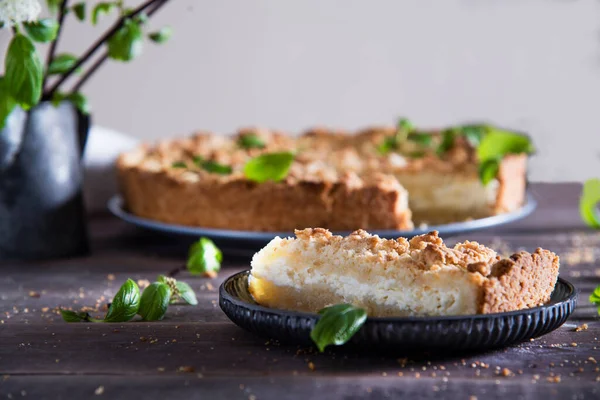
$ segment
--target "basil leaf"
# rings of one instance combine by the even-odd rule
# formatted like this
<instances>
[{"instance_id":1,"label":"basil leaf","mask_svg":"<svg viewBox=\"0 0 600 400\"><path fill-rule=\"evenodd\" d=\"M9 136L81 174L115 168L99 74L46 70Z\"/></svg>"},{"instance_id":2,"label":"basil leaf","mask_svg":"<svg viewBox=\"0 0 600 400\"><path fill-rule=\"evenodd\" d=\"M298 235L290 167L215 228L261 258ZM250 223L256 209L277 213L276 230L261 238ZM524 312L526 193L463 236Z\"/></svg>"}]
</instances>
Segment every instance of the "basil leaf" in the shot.
<instances>
[{"instance_id":1,"label":"basil leaf","mask_svg":"<svg viewBox=\"0 0 600 400\"><path fill-rule=\"evenodd\" d=\"M53 14L57 13L61 4L63 0L48 0L46 1L48 9L52 14Z\"/></svg>"},{"instance_id":2,"label":"basil leaf","mask_svg":"<svg viewBox=\"0 0 600 400\"><path fill-rule=\"evenodd\" d=\"M294 155L290 152L282 152L276 153L264 154L254 158L247 162L244 167L244 175L249 180L260 183L267 181L271 181L278 182L282 180L287 176L294 159Z\"/></svg>"},{"instance_id":3,"label":"basil leaf","mask_svg":"<svg viewBox=\"0 0 600 400\"><path fill-rule=\"evenodd\" d=\"M76 312L69 310L59 309L59 310L64 321L71 323L74 322L89 322L91 318L88 312Z\"/></svg>"},{"instance_id":4,"label":"basil leaf","mask_svg":"<svg viewBox=\"0 0 600 400\"><path fill-rule=\"evenodd\" d=\"M401 118L398 123L397 126L398 130L404 131L407 133L412 132L410 131L414 130L414 126L409 120L405 118Z\"/></svg>"},{"instance_id":5,"label":"basil leaf","mask_svg":"<svg viewBox=\"0 0 600 400\"><path fill-rule=\"evenodd\" d=\"M3 129L9 116L17 105L15 101L9 92L4 77L0 77L0 130Z\"/></svg>"},{"instance_id":6,"label":"basil leaf","mask_svg":"<svg viewBox=\"0 0 600 400\"><path fill-rule=\"evenodd\" d=\"M10 43L6 56L5 63L5 80L8 91L16 101L20 105L25 109L29 109L38 103L40 99L42 91L43 73L43 67L35 47L31 40L22 34L18 34L13 37Z\"/></svg>"},{"instance_id":7,"label":"basil leaf","mask_svg":"<svg viewBox=\"0 0 600 400\"><path fill-rule=\"evenodd\" d=\"M108 54L110 58L121 61L131 61L142 53L143 39L143 34L139 24L130 19L127 19L119 30L107 40Z\"/></svg>"},{"instance_id":8,"label":"basil leaf","mask_svg":"<svg viewBox=\"0 0 600 400\"><path fill-rule=\"evenodd\" d=\"M242 148L246 149L257 148L261 149L265 147L266 145L264 141L259 137L255 134L245 134L247 135L240 136L238 140L238 145Z\"/></svg>"},{"instance_id":9,"label":"basil leaf","mask_svg":"<svg viewBox=\"0 0 600 400\"><path fill-rule=\"evenodd\" d=\"M397 148L397 140L395 135L390 137L386 137L382 143L377 147L377 151L382 155L385 155Z\"/></svg>"},{"instance_id":10,"label":"basil leaf","mask_svg":"<svg viewBox=\"0 0 600 400\"><path fill-rule=\"evenodd\" d=\"M85 2L81 2L76 4L72 7L72 9L76 16L79 21L84 21L86 17L86 4Z\"/></svg>"},{"instance_id":11,"label":"basil leaf","mask_svg":"<svg viewBox=\"0 0 600 400\"><path fill-rule=\"evenodd\" d=\"M432 135L428 134L421 134L413 133L408 136L408 140L409 140L423 147L428 147L431 145L432 141Z\"/></svg>"},{"instance_id":12,"label":"basil leaf","mask_svg":"<svg viewBox=\"0 0 600 400\"><path fill-rule=\"evenodd\" d=\"M132 280L128 279L121 287L114 297L111 305L104 319L104 322L125 322L134 318L138 311L140 306L140 293L138 285Z\"/></svg>"},{"instance_id":13,"label":"basil leaf","mask_svg":"<svg viewBox=\"0 0 600 400\"><path fill-rule=\"evenodd\" d=\"M407 118L402 118L398 121L396 133L393 136L387 137L384 140L377 148L378 152L383 155L388 153L393 150L397 150L402 143L407 140L414 129L413 125Z\"/></svg>"},{"instance_id":14,"label":"basil leaf","mask_svg":"<svg viewBox=\"0 0 600 400\"><path fill-rule=\"evenodd\" d=\"M139 306L138 314L146 321L151 321L162 320L167 311L171 296L171 290L167 284L160 282L155 282L145 288L142 294Z\"/></svg>"},{"instance_id":15,"label":"basil leaf","mask_svg":"<svg viewBox=\"0 0 600 400\"><path fill-rule=\"evenodd\" d=\"M42 19L37 21L24 23L23 25L28 35L35 41L45 43L53 41L56 37L58 31L59 25L57 21L50 18Z\"/></svg>"},{"instance_id":16,"label":"basil leaf","mask_svg":"<svg viewBox=\"0 0 600 400\"><path fill-rule=\"evenodd\" d=\"M221 264L223 257L221 250L216 246L212 240L202 237L190 247L186 266L189 272L194 275L201 274L206 274L213 275L220 270Z\"/></svg>"},{"instance_id":17,"label":"basil leaf","mask_svg":"<svg viewBox=\"0 0 600 400\"><path fill-rule=\"evenodd\" d=\"M67 100L71 101L76 108L82 113L86 115L89 115L90 111L91 111L86 97L80 93L78 92L76 93L71 93L67 98Z\"/></svg>"},{"instance_id":18,"label":"basil leaf","mask_svg":"<svg viewBox=\"0 0 600 400\"><path fill-rule=\"evenodd\" d=\"M584 184L579 203L580 214L583 221L590 227L596 229L600 229L600 214L598 211L597 207L600 200L600 179L589 179Z\"/></svg>"},{"instance_id":19,"label":"basil leaf","mask_svg":"<svg viewBox=\"0 0 600 400\"><path fill-rule=\"evenodd\" d=\"M491 128L489 132L482 138L477 150L478 157L480 161L485 161L491 159L500 159L509 154L531 154L534 150L533 146L529 138L515 133Z\"/></svg>"},{"instance_id":20,"label":"basil leaf","mask_svg":"<svg viewBox=\"0 0 600 400\"><path fill-rule=\"evenodd\" d=\"M340 304L323 309L318 313L322 315L310 333L310 337L317 346L321 353L329 345L341 345L346 343L361 327L367 319L367 314L365 310L354 306L350 304Z\"/></svg>"},{"instance_id":21,"label":"basil leaf","mask_svg":"<svg viewBox=\"0 0 600 400\"><path fill-rule=\"evenodd\" d=\"M66 72L72 68L76 63L78 59L75 55L66 53L57 55L53 58L48 68L47 72L49 75L62 74Z\"/></svg>"},{"instance_id":22,"label":"basil leaf","mask_svg":"<svg viewBox=\"0 0 600 400\"><path fill-rule=\"evenodd\" d=\"M600 306L600 286L597 286L592 293L589 298L589 301L593 304L599 306Z\"/></svg>"},{"instance_id":23,"label":"basil leaf","mask_svg":"<svg viewBox=\"0 0 600 400\"><path fill-rule=\"evenodd\" d=\"M597 311L600 316L600 286L597 286L592 293L589 298L589 300L592 304L597 306Z\"/></svg>"},{"instance_id":24,"label":"basil leaf","mask_svg":"<svg viewBox=\"0 0 600 400\"><path fill-rule=\"evenodd\" d=\"M173 32L171 27L164 27L157 32L153 32L148 35L149 39L156 43L161 44L167 41L171 37Z\"/></svg>"},{"instance_id":25,"label":"basil leaf","mask_svg":"<svg viewBox=\"0 0 600 400\"><path fill-rule=\"evenodd\" d=\"M495 179L498 173L500 164L499 165L499 160L495 159L491 159L480 163L479 168L479 176L480 180L484 186L490 182Z\"/></svg>"},{"instance_id":26,"label":"basil leaf","mask_svg":"<svg viewBox=\"0 0 600 400\"><path fill-rule=\"evenodd\" d=\"M212 161L208 161L204 160L201 156L195 156L193 159L194 163L200 168L206 170L207 172L220 174L223 175L227 175L232 173L232 167Z\"/></svg>"},{"instance_id":27,"label":"basil leaf","mask_svg":"<svg viewBox=\"0 0 600 400\"><path fill-rule=\"evenodd\" d=\"M461 133L466 139L470 145L474 148L478 148L483 138L486 134L488 129L485 125L468 125L460 128Z\"/></svg>"},{"instance_id":28,"label":"basil leaf","mask_svg":"<svg viewBox=\"0 0 600 400\"><path fill-rule=\"evenodd\" d=\"M223 175L227 175L232 173L232 167L225 165L212 161L206 161L202 163L202 168L208 172L213 173L215 173Z\"/></svg>"},{"instance_id":29,"label":"basil leaf","mask_svg":"<svg viewBox=\"0 0 600 400\"><path fill-rule=\"evenodd\" d=\"M173 167L171 168L187 168L187 164L185 162L181 161L176 161L178 162L173 162L171 166Z\"/></svg>"},{"instance_id":30,"label":"basil leaf","mask_svg":"<svg viewBox=\"0 0 600 400\"><path fill-rule=\"evenodd\" d=\"M87 115L90 113L90 109L89 105L85 96L79 93L73 93L67 94L60 92L55 92L52 98L52 103L56 108L62 101L69 101L82 113Z\"/></svg>"},{"instance_id":31,"label":"basil leaf","mask_svg":"<svg viewBox=\"0 0 600 400\"><path fill-rule=\"evenodd\" d=\"M191 305L197 305L198 303L195 292L194 291L189 284L177 280L176 285L179 297L187 303Z\"/></svg>"},{"instance_id":32,"label":"basil leaf","mask_svg":"<svg viewBox=\"0 0 600 400\"><path fill-rule=\"evenodd\" d=\"M452 148L454 144L455 138L457 134L455 129L447 129L441 132L442 139L440 144L437 149L437 155L441 155L446 152Z\"/></svg>"},{"instance_id":33,"label":"basil leaf","mask_svg":"<svg viewBox=\"0 0 600 400\"><path fill-rule=\"evenodd\" d=\"M99 2L101 3L97 3L93 9L91 17L91 21L93 25L96 25L98 21L98 17L102 14L106 15L110 13L116 6L117 4L113 2Z\"/></svg>"}]
</instances>

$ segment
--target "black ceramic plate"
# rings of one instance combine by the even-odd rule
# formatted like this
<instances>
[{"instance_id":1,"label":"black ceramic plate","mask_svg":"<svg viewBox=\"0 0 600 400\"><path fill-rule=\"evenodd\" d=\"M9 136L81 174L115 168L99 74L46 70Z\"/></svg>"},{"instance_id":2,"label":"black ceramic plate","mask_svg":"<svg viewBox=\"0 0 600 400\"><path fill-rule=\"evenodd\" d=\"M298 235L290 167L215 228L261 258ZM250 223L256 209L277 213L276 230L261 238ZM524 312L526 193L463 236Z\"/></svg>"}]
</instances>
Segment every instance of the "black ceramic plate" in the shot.
<instances>
[{"instance_id":1,"label":"black ceramic plate","mask_svg":"<svg viewBox=\"0 0 600 400\"><path fill-rule=\"evenodd\" d=\"M294 236L293 232L268 232L231 230L186 226L170 224L136 216L125 210L123 199L116 194L108 203L109 210L118 218L142 228L164 233L192 236L196 238L202 235L223 243L227 241L233 242L237 246L244 244L248 247L259 248L263 247L276 236L283 237ZM509 213L473 220L434 226L429 226L425 228L402 231L394 230L369 230L369 232L388 239L402 237L408 238L435 230L443 237L456 234L462 234L473 231L495 227L522 219L530 214L535 210L537 203L529 193L526 203L519 209ZM333 232L345 236L351 232L345 231Z\"/></svg>"},{"instance_id":2,"label":"black ceramic plate","mask_svg":"<svg viewBox=\"0 0 600 400\"><path fill-rule=\"evenodd\" d=\"M549 303L540 307L511 312L481 315L437 317L368 318L365 324L351 340L351 344L361 347L385 347L389 349L405 349L478 350L506 346L544 335L556 329L564 323L576 306L577 292L572 284L559 278ZM220 307L235 324L247 330L267 338L304 345L311 345L310 332L318 318L318 314L272 309L258 305L253 299L248 290L248 270L231 276L221 285L219 293Z\"/></svg>"}]
</instances>

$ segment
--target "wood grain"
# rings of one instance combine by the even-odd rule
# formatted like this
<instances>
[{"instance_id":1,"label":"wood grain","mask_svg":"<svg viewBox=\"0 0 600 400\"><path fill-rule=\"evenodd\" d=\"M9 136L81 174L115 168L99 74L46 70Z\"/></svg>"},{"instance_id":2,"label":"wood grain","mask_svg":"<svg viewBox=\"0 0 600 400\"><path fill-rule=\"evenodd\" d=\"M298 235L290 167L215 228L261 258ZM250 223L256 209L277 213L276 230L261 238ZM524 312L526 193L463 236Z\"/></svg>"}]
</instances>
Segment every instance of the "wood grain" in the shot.
<instances>
[{"instance_id":1,"label":"wood grain","mask_svg":"<svg viewBox=\"0 0 600 400\"><path fill-rule=\"evenodd\" d=\"M596 261L600 252L600 234L586 229L579 220L577 202L580 186L573 184L536 184L532 188L541 207L529 218L501 228L446 239L450 242L466 239L477 240L507 253L521 249L549 248L561 255L561 276L573 282L581 292L578 308L570 320L558 330L541 338L512 347L483 353L458 354L417 354L356 352L338 348L319 355L313 349L275 343L243 331L229 321L218 307L218 285L231 274L249 267L248 251L226 252L225 268L215 280L180 275L197 290L199 306L171 306L164 321L150 323L136 322L120 324L66 324L54 310L59 306L77 309L106 304L126 278L154 280L156 276L179 266L184 260L189 239L168 237L137 230L111 217L100 215L91 220L94 253L88 258L30 263L3 263L0 279L0 386L0 396L52 399L99 398L123 399L139 396L145 399L184 398L241 399L285 399L325 397L329 399L396 398L407 396L414 398L523 398L600 398L600 322L595 308L586 299L595 286L600 285L600 267ZM588 330L575 332L575 328L586 323ZM103 315L100 308L94 315Z\"/></svg>"}]
</instances>

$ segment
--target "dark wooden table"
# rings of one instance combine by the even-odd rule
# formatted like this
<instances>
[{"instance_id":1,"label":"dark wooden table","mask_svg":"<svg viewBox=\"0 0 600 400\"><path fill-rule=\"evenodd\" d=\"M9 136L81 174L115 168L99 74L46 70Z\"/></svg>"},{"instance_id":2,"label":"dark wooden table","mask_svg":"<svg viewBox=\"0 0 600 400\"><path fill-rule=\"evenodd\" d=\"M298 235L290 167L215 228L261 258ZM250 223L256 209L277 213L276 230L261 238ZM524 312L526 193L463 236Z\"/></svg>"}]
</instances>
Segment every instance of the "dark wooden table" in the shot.
<instances>
[{"instance_id":1,"label":"dark wooden table","mask_svg":"<svg viewBox=\"0 0 600 400\"><path fill-rule=\"evenodd\" d=\"M186 256L186 240L164 237L137 230L109 216L91 218L94 251L91 257L70 260L2 265L0 288L0 398L67 399L92 398L129 399L192 399L346 399L379 398L523 399L527 398L600 399L600 323L596 309L587 303L590 292L600 281L600 267L596 260L600 251L600 233L587 230L580 221L577 208L580 184L536 184L531 188L540 204L538 210L527 219L496 230L467 235L504 253L541 246L561 254L561 276L573 282L581 290L578 309L568 322L552 334L510 348L474 354L396 354L392 349L386 354L355 353L340 348L320 355L311 349L274 343L241 330L227 319L218 306L218 286L225 277L250 265L247 257L226 254L225 267L217 279L193 278L184 273L179 277L193 285L199 297L199 306L171 306L164 321L151 323L139 322L112 324L64 323L56 311L57 306L94 308L107 302L126 278L154 280L156 276L179 266ZM450 243L467 237L452 237ZM587 330L576 330L587 323Z\"/></svg>"}]
</instances>

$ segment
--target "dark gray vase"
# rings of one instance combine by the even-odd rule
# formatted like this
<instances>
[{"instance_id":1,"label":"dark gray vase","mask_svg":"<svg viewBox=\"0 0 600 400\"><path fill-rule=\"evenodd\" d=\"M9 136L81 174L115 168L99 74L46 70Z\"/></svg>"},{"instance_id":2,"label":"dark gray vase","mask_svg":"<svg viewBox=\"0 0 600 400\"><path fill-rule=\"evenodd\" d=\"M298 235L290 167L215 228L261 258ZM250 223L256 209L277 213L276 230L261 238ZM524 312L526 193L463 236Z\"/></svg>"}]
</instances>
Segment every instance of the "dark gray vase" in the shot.
<instances>
[{"instance_id":1,"label":"dark gray vase","mask_svg":"<svg viewBox=\"0 0 600 400\"><path fill-rule=\"evenodd\" d=\"M56 107L49 103L43 103L28 112L17 109L10 115L4 128L0 132L0 261L34 259L44 259L80 256L89 253L89 247L85 211L82 193L83 177L82 156L90 124L89 117L80 113L67 101Z\"/></svg>"}]
</instances>

